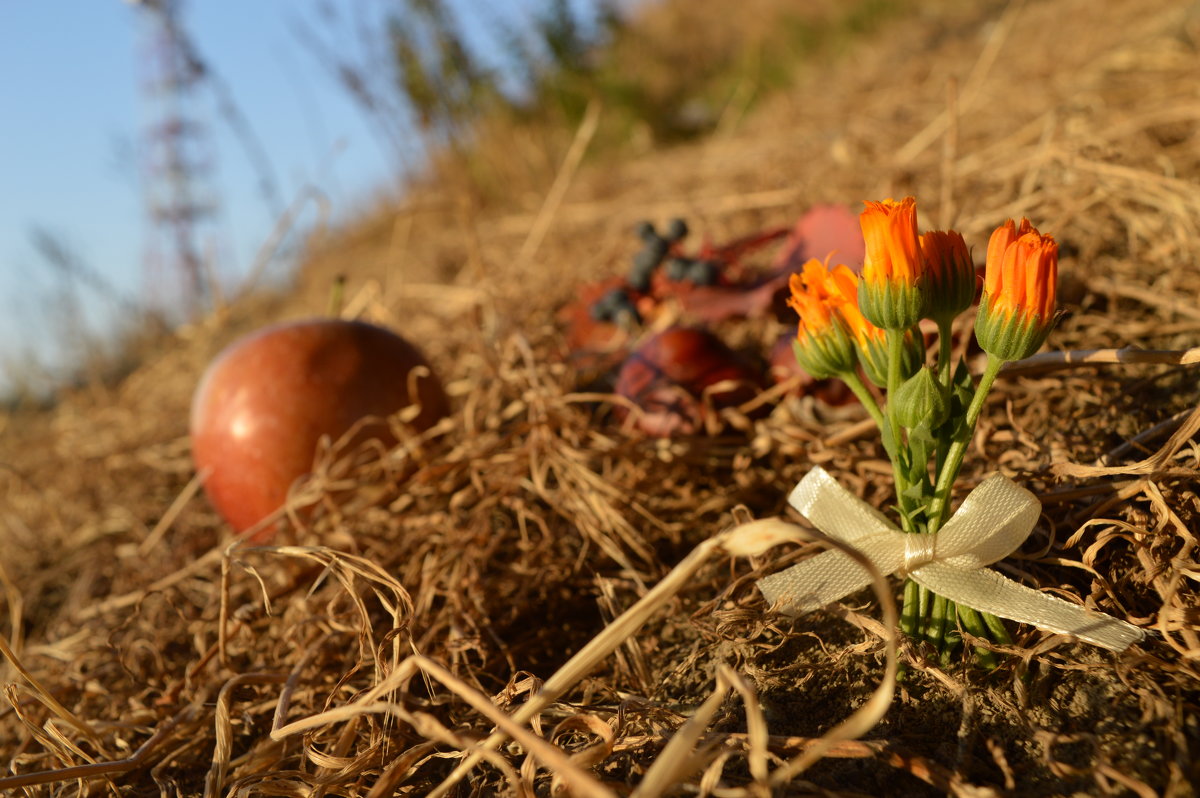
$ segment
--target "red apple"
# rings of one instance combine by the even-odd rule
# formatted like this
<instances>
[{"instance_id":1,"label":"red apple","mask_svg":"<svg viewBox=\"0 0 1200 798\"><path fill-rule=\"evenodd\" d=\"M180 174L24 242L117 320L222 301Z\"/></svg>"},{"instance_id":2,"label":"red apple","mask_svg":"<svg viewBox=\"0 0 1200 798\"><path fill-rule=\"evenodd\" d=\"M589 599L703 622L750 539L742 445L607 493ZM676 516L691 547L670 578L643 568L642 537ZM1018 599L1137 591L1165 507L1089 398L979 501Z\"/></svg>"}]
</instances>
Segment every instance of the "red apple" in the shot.
<instances>
[{"instance_id":1,"label":"red apple","mask_svg":"<svg viewBox=\"0 0 1200 798\"><path fill-rule=\"evenodd\" d=\"M411 427L424 431L448 413L447 397L419 350L392 332L361 322L323 319L280 324L265 328L230 345L209 365L194 394L190 422L193 457L198 470L207 473L204 488L213 506L238 532L249 528L281 507L294 480L310 471L318 441L324 434L336 439L366 416L385 418L418 401L420 410ZM386 423L366 427L362 435L396 443ZM253 538L260 542L271 538L273 529L260 530ZM426 367L424 373L409 375L415 367ZM410 385L416 385L416 397L410 396Z\"/></svg>"}]
</instances>

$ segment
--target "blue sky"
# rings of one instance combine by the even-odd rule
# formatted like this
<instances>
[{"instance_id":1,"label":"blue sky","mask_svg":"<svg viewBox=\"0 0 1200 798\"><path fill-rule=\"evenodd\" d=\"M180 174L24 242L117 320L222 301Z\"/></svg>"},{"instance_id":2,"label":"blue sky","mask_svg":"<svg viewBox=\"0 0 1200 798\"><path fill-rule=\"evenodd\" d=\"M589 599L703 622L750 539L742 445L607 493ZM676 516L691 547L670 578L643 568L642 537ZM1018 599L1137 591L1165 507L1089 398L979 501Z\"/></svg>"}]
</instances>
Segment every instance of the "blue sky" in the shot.
<instances>
[{"instance_id":1,"label":"blue sky","mask_svg":"<svg viewBox=\"0 0 1200 798\"><path fill-rule=\"evenodd\" d=\"M141 302L148 287L143 258L146 230L140 160L144 130L154 112L144 89L150 38L140 9L119 0L38 0L0 3L0 106L6 110L0 128L0 358L31 350L53 361L62 336L61 280L33 245L30 231L39 227L54 235L118 293ZM372 135L362 116L294 32L298 25L320 28L313 4L294 0L194 0L185 7L185 23L203 57L220 77L265 150L283 202L290 201L305 184L317 185L331 197L336 212L348 213L378 188L396 184L397 159ZM231 283L243 274L276 218L258 188L258 175L210 92L201 92L190 106L205 129L211 157L206 183L218 211L204 231L218 255L221 274ZM109 301L80 285L76 289L86 331L103 334L115 309ZM326 27L321 33L334 43L345 35Z\"/></svg>"},{"instance_id":2,"label":"blue sky","mask_svg":"<svg viewBox=\"0 0 1200 798\"><path fill-rule=\"evenodd\" d=\"M16 0L0 3L0 255L0 391L4 386L7 365L27 351L53 362L64 338L63 282L32 242L31 230L41 228L54 236L120 295L142 302L147 290L141 149L153 111L144 89L148 40L140 9L122 0ZM265 151L283 204L311 183L329 195L335 215L347 216L381 190L394 190L405 163L416 166L421 154L414 135L405 153L395 153L337 84L296 30L312 30L332 51L363 53L359 29L396 4L381 0L191 0L184 7L184 22L201 55L223 82ZM212 158L206 185L219 210L204 232L217 253L219 271L225 282L235 284L272 228L276 215L259 190L259 174L219 110L214 94L206 91L190 106L206 130ZM529 13L539 0L453 0L460 17L468 21L468 36L481 42L479 9L513 19ZM105 298L78 284L73 290L80 312L65 314L88 332L103 335L118 310Z\"/></svg>"}]
</instances>

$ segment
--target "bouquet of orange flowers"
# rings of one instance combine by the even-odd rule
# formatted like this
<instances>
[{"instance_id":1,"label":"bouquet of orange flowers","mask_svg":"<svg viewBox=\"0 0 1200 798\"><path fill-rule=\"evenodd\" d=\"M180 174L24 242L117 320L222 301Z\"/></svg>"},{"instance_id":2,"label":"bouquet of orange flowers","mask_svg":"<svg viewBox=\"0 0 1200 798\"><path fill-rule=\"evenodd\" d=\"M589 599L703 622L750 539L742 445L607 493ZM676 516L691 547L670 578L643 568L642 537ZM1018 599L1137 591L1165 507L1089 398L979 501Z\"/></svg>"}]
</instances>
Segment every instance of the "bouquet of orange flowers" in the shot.
<instances>
[{"instance_id":1,"label":"bouquet of orange flowers","mask_svg":"<svg viewBox=\"0 0 1200 798\"><path fill-rule=\"evenodd\" d=\"M1042 345L1054 323L1058 252L1056 242L1023 219L1019 225L1009 220L995 230L988 243L985 279L974 331L988 363L976 384L964 362L952 363L951 331L954 320L972 305L977 289L977 274L963 236L953 230L918 233L915 198L868 203L860 218L867 249L860 279L849 267L811 260L791 280L791 305L801 317L794 349L800 364L815 378L839 377L847 383L876 422L893 469L900 530L909 535L930 537L906 541L908 551L929 547L948 520L952 489L988 393L1002 365L1031 355ZM900 628L911 637L928 641L947 657L959 640L958 624L976 638L1007 644L1009 635L998 617L942 596L917 579L906 578ZM935 363L929 366L918 323L929 318L937 324L939 345ZM886 392L886 403L881 407L863 377ZM991 650L976 648L982 663L995 664ZM928 553L909 564L919 566L934 558ZM1031 528L1037 517L1036 508L1026 525Z\"/></svg>"}]
</instances>

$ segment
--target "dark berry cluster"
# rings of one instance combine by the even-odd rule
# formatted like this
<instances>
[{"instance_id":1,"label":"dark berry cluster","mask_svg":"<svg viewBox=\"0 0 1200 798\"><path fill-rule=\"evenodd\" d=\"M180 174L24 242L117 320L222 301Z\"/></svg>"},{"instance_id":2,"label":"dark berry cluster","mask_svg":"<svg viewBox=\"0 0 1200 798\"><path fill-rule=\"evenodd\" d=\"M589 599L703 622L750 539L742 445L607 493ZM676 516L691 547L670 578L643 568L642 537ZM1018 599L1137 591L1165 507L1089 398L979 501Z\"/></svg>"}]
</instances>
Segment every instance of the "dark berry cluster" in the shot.
<instances>
[{"instance_id":1,"label":"dark berry cluster","mask_svg":"<svg viewBox=\"0 0 1200 798\"><path fill-rule=\"evenodd\" d=\"M613 288L602 295L590 307L590 315L596 321L616 323L622 326L628 326L641 323L641 319L634 302L626 289L622 288Z\"/></svg>"},{"instance_id":2,"label":"dark berry cluster","mask_svg":"<svg viewBox=\"0 0 1200 798\"><path fill-rule=\"evenodd\" d=\"M700 260L679 256L670 258L666 263L665 272L668 279L674 281L689 281L697 285L712 285L716 284L720 270L720 264L711 260Z\"/></svg>"},{"instance_id":3,"label":"dark berry cluster","mask_svg":"<svg viewBox=\"0 0 1200 798\"><path fill-rule=\"evenodd\" d=\"M710 260L699 260L680 255L669 256L672 247L688 235L688 228L684 219L676 218L671 220L661 234L650 221L641 221L634 230L644 243L643 249L634 256L628 282L633 289L643 293L649 291L653 272L666 261L666 277L673 282L689 281L697 285L711 285L716 284L720 270L720 264Z\"/></svg>"}]
</instances>

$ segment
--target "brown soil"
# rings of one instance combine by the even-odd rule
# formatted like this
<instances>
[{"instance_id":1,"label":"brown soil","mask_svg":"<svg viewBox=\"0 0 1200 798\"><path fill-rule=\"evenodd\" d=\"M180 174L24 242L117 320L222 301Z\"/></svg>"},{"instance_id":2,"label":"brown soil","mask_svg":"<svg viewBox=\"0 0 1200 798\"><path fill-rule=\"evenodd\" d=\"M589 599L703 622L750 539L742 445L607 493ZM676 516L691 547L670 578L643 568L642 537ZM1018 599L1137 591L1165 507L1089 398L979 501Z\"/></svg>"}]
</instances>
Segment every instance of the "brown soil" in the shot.
<instances>
[{"instance_id":1,"label":"brown soil","mask_svg":"<svg viewBox=\"0 0 1200 798\"><path fill-rule=\"evenodd\" d=\"M748 112L731 103L716 133L701 142L577 170L560 204L522 186L503 204L436 187L315 244L295 294L284 301L238 303L189 328L120 385L77 391L48 411L0 415L0 630L9 650L0 661L0 786L27 795L429 795L496 726L499 711L516 712L560 666L656 585L697 545L744 519L784 513L786 491L815 463L878 507L890 502L889 474L876 436L853 433L862 411L776 396L765 419L728 409L722 434L656 441L625 432L610 419L611 400L581 394L553 315L585 281L623 272L637 244L630 231L637 219L686 216L695 232L718 242L793 221L808 205L916 194L924 227L956 227L980 252L993 225L1022 214L1062 242L1061 319L1051 349L1189 349L1200 331L1200 51L1200 13L1185 2L935 3L799 73L795 87ZM448 789L448 795L628 794L653 776L638 795L1190 795L1199 780L1200 640L1195 366L1128 363L1015 372L998 381L962 475L963 490L997 468L1040 495L1045 513L1021 553L1003 566L1011 577L1138 624L1152 635L1120 656L1022 625L1001 668L987 673L965 659L941 669L912 646L900 649L909 669L886 716L857 741L843 742L773 792L764 775L801 755L868 698L883 676L885 641L870 592L796 621L769 614L752 580L778 568L787 548L754 560L714 554L639 629L567 684L555 700ZM347 314L393 326L421 345L442 376L456 409L444 425L387 453L326 451L292 503L315 511L292 519L277 547L230 546L231 532L192 488L186 409L199 372L224 343L266 320L321 312L335 274L348 275ZM761 359L784 325L765 319L720 325L729 344ZM694 751L665 748L698 710L706 720Z\"/></svg>"}]
</instances>

